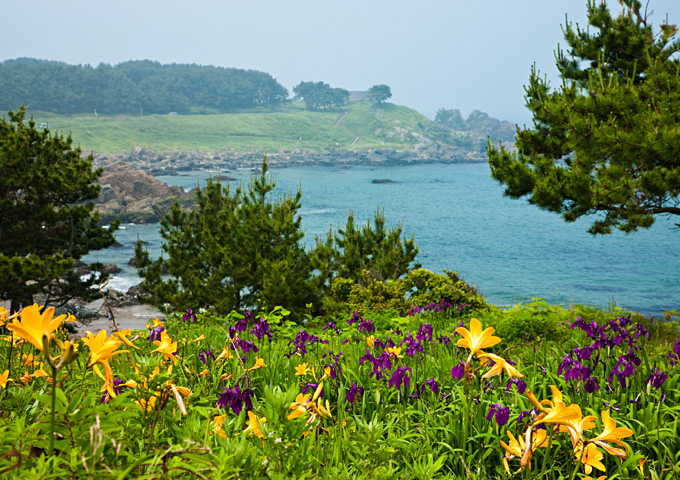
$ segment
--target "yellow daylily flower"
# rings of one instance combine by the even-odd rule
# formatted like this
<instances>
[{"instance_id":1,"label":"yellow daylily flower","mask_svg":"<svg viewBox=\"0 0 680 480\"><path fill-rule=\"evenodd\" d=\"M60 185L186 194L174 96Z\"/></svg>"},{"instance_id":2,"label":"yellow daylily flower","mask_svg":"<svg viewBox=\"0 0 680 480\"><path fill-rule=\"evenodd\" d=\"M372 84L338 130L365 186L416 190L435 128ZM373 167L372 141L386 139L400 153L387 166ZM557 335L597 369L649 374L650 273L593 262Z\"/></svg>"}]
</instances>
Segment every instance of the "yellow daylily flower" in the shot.
<instances>
[{"instance_id":1,"label":"yellow daylily flower","mask_svg":"<svg viewBox=\"0 0 680 480\"><path fill-rule=\"evenodd\" d=\"M3 306L0 306L0 327L5 325L5 324L11 320L13 320L19 316L20 312L16 312L12 315L10 315L10 311Z\"/></svg>"},{"instance_id":2,"label":"yellow daylily flower","mask_svg":"<svg viewBox=\"0 0 680 480\"><path fill-rule=\"evenodd\" d=\"M25 371L24 375L21 378L20 376L20 381L24 384L29 384L27 383L31 382L32 378L31 373L30 375L28 371Z\"/></svg>"},{"instance_id":3,"label":"yellow daylily flower","mask_svg":"<svg viewBox=\"0 0 680 480\"><path fill-rule=\"evenodd\" d=\"M648 459L644 457L639 459L639 469L644 479L644 465L647 460Z\"/></svg>"},{"instance_id":4,"label":"yellow daylily flower","mask_svg":"<svg viewBox=\"0 0 680 480\"><path fill-rule=\"evenodd\" d=\"M15 337L19 337L29 342L42 352L44 349L43 340L43 336L47 336L48 340L54 337L54 333L66 317L66 315L61 315L53 319L54 311L54 307L48 307L41 315L40 311L41 307L37 304L23 308L20 321L15 320L6 327L13 332Z\"/></svg>"},{"instance_id":5,"label":"yellow daylily flower","mask_svg":"<svg viewBox=\"0 0 680 480\"><path fill-rule=\"evenodd\" d=\"M5 388L6 388L7 383L11 380L12 380L9 376L9 370L5 370L1 375L0 373L0 387Z\"/></svg>"},{"instance_id":6,"label":"yellow daylily flower","mask_svg":"<svg viewBox=\"0 0 680 480\"><path fill-rule=\"evenodd\" d=\"M263 358L256 357L256 361L255 365L247 370L248 371L250 371L258 369L266 366Z\"/></svg>"},{"instance_id":7,"label":"yellow daylily flower","mask_svg":"<svg viewBox=\"0 0 680 480\"><path fill-rule=\"evenodd\" d=\"M608 453L622 458L627 455L628 446L619 439L628 437L633 435L633 431L625 427L616 427L616 422L612 419L607 411L602 411L601 417L604 425L604 430L600 435L588 441L600 446ZM618 445L624 447L626 451L613 447L605 442L610 442Z\"/></svg>"},{"instance_id":8,"label":"yellow daylily flower","mask_svg":"<svg viewBox=\"0 0 680 480\"><path fill-rule=\"evenodd\" d=\"M368 347L371 348L372 348L374 344L376 339L374 335L371 335L366 339Z\"/></svg>"},{"instance_id":9,"label":"yellow daylily flower","mask_svg":"<svg viewBox=\"0 0 680 480\"><path fill-rule=\"evenodd\" d=\"M492 336L496 329L489 327L483 330L481 324L477 318L471 318L470 323L470 329L463 327L458 327L455 331L463 337L457 341L457 345L463 348L467 348L471 351L470 356L483 349L491 347L501 342L499 337Z\"/></svg>"},{"instance_id":10,"label":"yellow daylily flower","mask_svg":"<svg viewBox=\"0 0 680 480\"><path fill-rule=\"evenodd\" d=\"M156 396L151 396L148 400L144 399L143 398L138 401L135 402L142 410L151 411L155 409L155 405L157 398Z\"/></svg>"},{"instance_id":11,"label":"yellow daylily flower","mask_svg":"<svg viewBox=\"0 0 680 480\"><path fill-rule=\"evenodd\" d=\"M127 350L115 351L121 344L121 341L113 337L108 338L106 330L100 330L96 336L89 331L86 331L86 336L81 340L90 348L90 354L88 367L98 363L103 365L113 356L119 354L128 352Z\"/></svg>"},{"instance_id":12,"label":"yellow daylily flower","mask_svg":"<svg viewBox=\"0 0 680 480\"><path fill-rule=\"evenodd\" d=\"M38 357L33 355L33 353L29 353L28 355L24 354L22 354L22 365L27 366L34 367L39 363L38 361Z\"/></svg>"},{"instance_id":13,"label":"yellow daylily flower","mask_svg":"<svg viewBox=\"0 0 680 480\"><path fill-rule=\"evenodd\" d=\"M216 362L222 359L227 360L229 360L233 358L233 356L230 351L229 347L225 347L222 352L215 360Z\"/></svg>"},{"instance_id":14,"label":"yellow daylily flower","mask_svg":"<svg viewBox=\"0 0 680 480\"><path fill-rule=\"evenodd\" d=\"M533 434L531 439L530 448L526 448L525 438L521 436L517 438L508 430L506 432L510 441L508 445L501 440L501 445L505 450L507 455L503 459L504 468L509 474L511 472L507 461L517 457L522 459L520 470L526 466L531 470L531 465L530 456L532 452L540 448L548 446L548 440L546 430L538 430ZM529 436L531 433L531 428L526 432Z\"/></svg>"},{"instance_id":15,"label":"yellow daylily flower","mask_svg":"<svg viewBox=\"0 0 680 480\"><path fill-rule=\"evenodd\" d=\"M227 438L227 435L222 428L227 415L225 414L223 415L214 416L213 423L215 426L211 432L210 431L211 434L216 433L222 438Z\"/></svg>"},{"instance_id":16,"label":"yellow daylily flower","mask_svg":"<svg viewBox=\"0 0 680 480\"><path fill-rule=\"evenodd\" d=\"M542 413L538 415L534 421L534 426L541 423L563 425L570 426L569 422L572 421L578 420L580 413L580 408L576 405L573 404L567 407L563 402L556 402L551 410L547 413Z\"/></svg>"},{"instance_id":17,"label":"yellow daylily flower","mask_svg":"<svg viewBox=\"0 0 680 480\"><path fill-rule=\"evenodd\" d=\"M296 372L295 376L303 376L307 374L310 371L308 367L308 363L303 363L296 367L295 368Z\"/></svg>"},{"instance_id":18,"label":"yellow daylily flower","mask_svg":"<svg viewBox=\"0 0 680 480\"><path fill-rule=\"evenodd\" d=\"M132 335L132 333L130 329L124 329L113 333L127 346L130 347L137 349L139 349L139 347L135 346L127 337L131 335Z\"/></svg>"},{"instance_id":19,"label":"yellow daylily flower","mask_svg":"<svg viewBox=\"0 0 680 480\"><path fill-rule=\"evenodd\" d=\"M499 375L504 371L508 377L513 378L518 378L523 376L516 368L509 363L503 358L494 354L488 353L484 353L486 354L479 355L479 357L494 361L496 363L481 377L485 379Z\"/></svg>"},{"instance_id":20,"label":"yellow daylily flower","mask_svg":"<svg viewBox=\"0 0 680 480\"><path fill-rule=\"evenodd\" d=\"M576 404L571 405L578 413L578 417L571 420L567 420L565 424L559 425L558 432L569 433L571 438L573 447L576 448L583 443L583 439L582 432L596 427L594 422L597 418L591 415L584 417L583 418L580 406Z\"/></svg>"},{"instance_id":21,"label":"yellow daylily flower","mask_svg":"<svg viewBox=\"0 0 680 480\"><path fill-rule=\"evenodd\" d=\"M404 356L402 355L401 354L401 347L390 347L385 349L385 353L386 351L391 357L392 355L397 358L401 358Z\"/></svg>"},{"instance_id":22,"label":"yellow daylily flower","mask_svg":"<svg viewBox=\"0 0 680 480\"><path fill-rule=\"evenodd\" d=\"M151 352L157 352L163 354L164 358L172 360L173 364L177 362L177 357L173 354L176 353L178 349L177 342L173 342L165 330L161 332L161 339L152 342L159 347Z\"/></svg>"},{"instance_id":23,"label":"yellow daylily flower","mask_svg":"<svg viewBox=\"0 0 680 480\"><path fill-rule=\"evenodd\" d=\"M49 377L49 376L44 370L44 363L40 363L39 368L34 371L31 375L31 377L36 378L45 377Z\"/></svg>"},{"instance_id":24,"label":"yellow daylily flower","mask_svg":"<svg viewBox=\"0 0 680 480\"><path fill-rule=\"evenodd\" d=\"M192 343L194 343L202 341L206 338L204 334L203 334L197 338L193 340L192 339Z\"/></svg>"},{"instance_id":25,"label":"yellow daylily flower","mask_svg":"<svg viewBox=\"0 0 680 480\"><path fill-rule=\"evenodd\" d=\"M249 436L256 435L259 439L264 439L264 435L261 430L260 426L265 423L267 419L264 417L259 418L251 411L247 411L249 419L246 423L247 427L243 433Z\"/></svg>"},{"instance_id":26,"label":"yellow daylily flower","mask_svg":"<svg viewBox=\"0 0 680 480\"><path fill-rule=\"evenodd\" d=\"M530 401L538 410L547 413L551 410L545 408L543 405L549 405L552 409L553 405L553 402L563 402L563 397L562 393L558 390L556 386L550 385L552 393L553 401L548 400L546 399L539 402L535 396L530 389L527 389L526 392L527 397Z\"/></svg>"},{"instance_id":27,"label":"yellow daylily flower","mask_svg":"<svg viewBox=\"0 0 680 480\"><path fill-rule=\"evenodd\" d=\"M305 394L299 393L296 397L294 402L290 404L289 410L294 410L287 417L288 420L293 420L298 418L306 414L309 410L310 398L310 394Z\"/></svg>"},{"instance_id":28,"label":"yellow daylily flower","mask_svg":"<svg viewBox=\"0 0 680 480\"><path fill-rule=\"evenodd\" d=\"M588 475L592 473L593 467L605 473L606 469L602 461L603 455L593 443L587 444L583 453L579 448L575 453L577 460L580 458L581 462L584 466L585 473Z\"/></svg>"},{"instance_id":29,"label":"yellow daylily flower","mask_svg":"<svg viewBox=\"0 0 680 480\"><path fill-rule=\"evenodd\" d=\"M164 322L157 318L154 318L153 320L153 324L147 324L145 325L147 329L152 329L163 325L164 323Z\"/></svg>"}]
</instances>

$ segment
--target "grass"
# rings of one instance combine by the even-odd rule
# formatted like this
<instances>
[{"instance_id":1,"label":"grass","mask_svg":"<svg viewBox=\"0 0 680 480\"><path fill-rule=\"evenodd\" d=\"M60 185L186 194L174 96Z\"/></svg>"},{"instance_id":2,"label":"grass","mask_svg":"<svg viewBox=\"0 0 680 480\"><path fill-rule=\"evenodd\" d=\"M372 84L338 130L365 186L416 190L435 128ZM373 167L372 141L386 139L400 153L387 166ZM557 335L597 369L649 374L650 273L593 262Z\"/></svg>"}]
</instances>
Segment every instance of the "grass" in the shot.
<instances>
[{"instance_id":1,"label":"grass","mask_svg":"<svg viewBox=\"0 0 680 480\"><path fill-rule=\"evenodd\" d=\"M412 109L391 104L375 105L368 102L353 102L344 108L349 112L337 127L333 125L342 114L342 110L305 111L301 102L292 102L275 110L211 115L152 115L140 117L124 116L108 117L100 116L96 119L92 116L60 116L42 113L33 113L37 123L48 123L50 128L72 136L76 144L99 153L119 153L130 152L137 146L157 152L201 150L210 151L232 150L238 152L276 152L280 150L328 151L332 148L352 150L383 148L402 150L412 150L415 143L426 141L438 128L436 124ZM446 138L454 144L458 138L448 133ZM358 143L352 145L355 136L359 136Z\"/></svg>"}]
</instances>

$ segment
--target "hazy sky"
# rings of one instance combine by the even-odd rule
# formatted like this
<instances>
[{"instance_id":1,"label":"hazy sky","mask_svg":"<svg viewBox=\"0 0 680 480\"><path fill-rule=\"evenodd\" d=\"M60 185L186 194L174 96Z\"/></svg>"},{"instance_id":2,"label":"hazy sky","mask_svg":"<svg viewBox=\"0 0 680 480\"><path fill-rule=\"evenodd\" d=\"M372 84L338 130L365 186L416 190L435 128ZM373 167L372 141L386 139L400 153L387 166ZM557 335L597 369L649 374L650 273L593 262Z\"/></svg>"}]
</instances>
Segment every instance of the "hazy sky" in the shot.
<instances>
[{"instance_id":1,"label":"hazy sky","mask_svg":"<svg viewBox=\"0 0 680 480\"><path fill-rule=\"evenodd\" d=\"M522 124L531 120L524 106L524 89L533 63L555 83L557 78L553 54L558 43L564 45L561 29L567 13L568 19L585 27L585 0L291 0L191 0L63 0L0 0L0 16L3 20L0 60L22 57L57 60L73 64L115 64L132 59L150 59L165 63L191 63L260 70L269 73L290 90L301 81L321 81L350 90L365 90L380 82L391 86L394 103L409 106L432 118L439 108L459 108L465 117L475 108L498 118ZM668 13L670 23L680 23L680 0L650 0L648 10L653 10L652 23L658 26ZM619 2L609 1L615 8Z\"/></svg>"}]
</instances>

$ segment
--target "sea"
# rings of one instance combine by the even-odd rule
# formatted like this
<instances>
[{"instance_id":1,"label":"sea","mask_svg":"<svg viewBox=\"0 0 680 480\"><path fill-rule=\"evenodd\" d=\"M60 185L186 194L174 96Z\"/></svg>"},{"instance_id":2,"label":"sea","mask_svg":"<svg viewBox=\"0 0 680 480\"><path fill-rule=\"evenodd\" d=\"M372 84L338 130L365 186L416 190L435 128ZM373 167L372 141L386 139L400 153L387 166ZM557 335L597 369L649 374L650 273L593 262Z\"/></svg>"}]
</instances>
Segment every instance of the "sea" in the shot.
<instances>
[{"instance_id":1,"label":"sea","mask_svg":"<svg viewBox=\"0 0 680 480\"><path fill-rule=\"evenodd\" d=\"M393 167L378 166L269 168L276 183L275 195L288 195L302 189L302 206L300 212L307 248L314 245L315 237L344 226L349 212L353 210L357 224L372 220L376 209L383 209L390 226L402 225L405 236L414 235L420 250L417 260L427 269L440 273L444 270L455 271L470 284L475 285L490 303L506 307L539 299L565 307L582 304L606 309L615 308L662 317L662 312L680 308L680 233L674 224L678 219L659 217L652 228L629 234L619 232L597 237L586 232L593 218L583 218L571 223L564 222L560 216L529 205L525 199L516 200L503 196L503 187L490 177L490 167L485 163L427 164ZM92 253L83 260L117 264L123 271L110 277L109 288L124 291L140 282L135 269L128 264L134 253L134 244L139 239L148 243L147 247L153 257L161 255L162 240L158 224L123 224L115 235L122 246ZM159 180L188 189L204 185L209 177L228 176L246 184L254 173L249 169L228 171L192 171L180 176L158 176Z\"/></svg>"}]
</instances>

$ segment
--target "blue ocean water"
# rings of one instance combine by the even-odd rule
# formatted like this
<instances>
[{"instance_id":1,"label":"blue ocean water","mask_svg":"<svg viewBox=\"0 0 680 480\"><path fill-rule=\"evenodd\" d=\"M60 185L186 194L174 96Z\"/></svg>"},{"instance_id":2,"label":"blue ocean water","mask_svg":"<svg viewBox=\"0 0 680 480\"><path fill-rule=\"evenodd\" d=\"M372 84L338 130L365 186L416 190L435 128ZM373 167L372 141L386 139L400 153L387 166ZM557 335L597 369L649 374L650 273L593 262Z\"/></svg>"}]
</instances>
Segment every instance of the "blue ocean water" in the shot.
<instances>
[{"instance_id":1,"label":"blue ocean water","mask_svg":"<svg viewBox=\"0 0 680 480\"><path fill-rule=\"evenodd\" d=\"M587 304L605 308L613 303L627 310L658 315L664 310L680 309L680 232L673 230L673 219L660 217L651 229L627 235L620 233L595 237L586 232L590 218L567 224L558 215L542 211L522 200L513 200L502 196L502 187L491 178L488 164L429 164L401 167L357 166L348 167L303 167L270 170L277 182L276 193L283 194L302 188L303 198L300 212L308 246L313 245L315 235L324 235L332 227L344 226L349 210L354 211L357 222L363 223L372 217L377 207L384 208L388 223L395 225L401 222L408 237L413 233L420 248L418 259L424 267L436 272L446 269L456 271L495 305L509 305L539 297L552 304ZM116 235L123 246L92 254L85 260L118 264L124 271L111 278L110 287L125 290L139 281L134 268L127 265L138 237L149 243L148 247L153 255L160 255L161 240L157 225L126 224ZM201 171L181 176L157 177L163 181L190 189L218 173ZM248 169L222 173L246 182L252 174ZM396 183L371 183L381 179L389 179Z\"/></svg>"}]
</instances>

